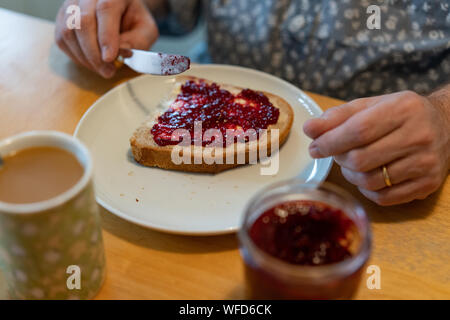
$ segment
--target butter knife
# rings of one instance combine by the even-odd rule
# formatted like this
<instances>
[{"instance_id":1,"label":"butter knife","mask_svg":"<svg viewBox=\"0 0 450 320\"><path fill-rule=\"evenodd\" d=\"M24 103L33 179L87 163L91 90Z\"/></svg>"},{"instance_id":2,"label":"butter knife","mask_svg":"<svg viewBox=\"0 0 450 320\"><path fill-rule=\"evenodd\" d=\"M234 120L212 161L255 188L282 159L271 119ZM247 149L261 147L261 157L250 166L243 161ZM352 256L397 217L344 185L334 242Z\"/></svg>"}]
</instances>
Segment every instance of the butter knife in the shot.
<instances>
[{"instance_id":1,"label":"butter knife","mask_svg":"<svg viewBox=\"0 0 450 320\"><path fill-rule=\"evenodd\" d=\"M133 49L129 50L131 57L125 57L119 56L118 61L118 66L125 64L135 71L141 73L156 75L174 75L182 73L190 68L190 60L187 56L168 54Z\"/></svg>"}]
</instances>

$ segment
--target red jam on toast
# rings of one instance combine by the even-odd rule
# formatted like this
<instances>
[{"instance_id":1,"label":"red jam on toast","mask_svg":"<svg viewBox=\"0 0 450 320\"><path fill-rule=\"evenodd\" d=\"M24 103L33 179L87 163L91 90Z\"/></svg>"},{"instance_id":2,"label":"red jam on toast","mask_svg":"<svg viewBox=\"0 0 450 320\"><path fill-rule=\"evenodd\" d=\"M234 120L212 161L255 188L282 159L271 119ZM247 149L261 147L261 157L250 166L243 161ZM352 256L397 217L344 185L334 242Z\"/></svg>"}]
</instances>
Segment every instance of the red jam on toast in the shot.
<instances>
[{"instance_id":1,"label":"red jam on toast","mask_svg":"<svg viewBox=\"0 0 450 320\"><path fill-rule=\"evenodd\" d=\"M209 129L219 129L222 135L224 148L227 144L227 130L233 130L242 129L244 132L252 128L256 133L263 129L267 129L269 126L277 123L280 112L263 93L244 88L240 93L235 95L228 91L219 87L216 83L208 84L203 81L194 81L190 80L181 86L181 91L169 109L158 118L157 122L151 130L155 141L159 146L176 145L181 141L172 139L173 132L178 129L186 129L191 134L191 144L194 145L194 125L196 121L201 121L202 127L202 136ZM212 140L206 141L202 137L202 146L207 146ZM233 142L237 141L235 136Z\"/></svg>"}]
</instances>

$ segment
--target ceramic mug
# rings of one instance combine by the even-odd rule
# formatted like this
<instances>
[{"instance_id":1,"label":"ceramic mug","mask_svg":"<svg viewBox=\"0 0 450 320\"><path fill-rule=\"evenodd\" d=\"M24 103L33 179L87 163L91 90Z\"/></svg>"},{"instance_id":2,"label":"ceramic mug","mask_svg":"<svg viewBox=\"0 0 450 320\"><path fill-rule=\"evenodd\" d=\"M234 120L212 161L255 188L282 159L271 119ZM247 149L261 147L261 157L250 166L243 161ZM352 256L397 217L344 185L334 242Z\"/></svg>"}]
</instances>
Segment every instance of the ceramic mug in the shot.
<instances>
[{"instance_id":1,"label":"ceramic mug","mask_svg":"<svg viewBox=\"0 0 450 320\"><path fill-rule=\"evenodd\" d=\"M83 176L71 189L49 200L28 204L11 204L0 201L0 270L3 274L4 284L0 282L0 290L5 290L1 286L7 287L9 298L14 299L89 299L94 297L101 287L105 276L105 260L99 213L95 198L92 184L93 166L92 159L88 150L78 139L64 133L49 131L34 131L8 138L0 142L0 156L4 156L12 152L31 147L56 147L71 152L78 160L84 168Z\"/></svg>"}]
</instances>

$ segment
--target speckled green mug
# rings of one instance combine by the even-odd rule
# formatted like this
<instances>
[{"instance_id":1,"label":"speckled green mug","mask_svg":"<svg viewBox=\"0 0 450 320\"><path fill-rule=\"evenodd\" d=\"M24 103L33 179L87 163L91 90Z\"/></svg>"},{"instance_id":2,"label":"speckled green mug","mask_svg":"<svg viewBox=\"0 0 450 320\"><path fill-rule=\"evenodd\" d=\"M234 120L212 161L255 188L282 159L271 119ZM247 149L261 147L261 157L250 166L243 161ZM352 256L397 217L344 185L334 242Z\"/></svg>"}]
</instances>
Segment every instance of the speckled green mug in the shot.
<instances>
[{"instance_id":1,"label":"speckled green mug","mask_svg":"<svg viewBox=\"0 0 450 320\"><path fill-rule=\"evenodd\" d=\"M84 175L71 189L56 197L42 202L27 204L10 204L0 201L0 269L7 284L9 297L13 299L89 299L94 297L101 287L105 276L105 261L99 214L92 186L93 164L88 150L82 143L73 137L63 133L50 131L33 131L0 141L0 156L15 151L31 147L43 146L58 147L68 151L75 155L84 168Z\"/></svg>"}]
</instances>

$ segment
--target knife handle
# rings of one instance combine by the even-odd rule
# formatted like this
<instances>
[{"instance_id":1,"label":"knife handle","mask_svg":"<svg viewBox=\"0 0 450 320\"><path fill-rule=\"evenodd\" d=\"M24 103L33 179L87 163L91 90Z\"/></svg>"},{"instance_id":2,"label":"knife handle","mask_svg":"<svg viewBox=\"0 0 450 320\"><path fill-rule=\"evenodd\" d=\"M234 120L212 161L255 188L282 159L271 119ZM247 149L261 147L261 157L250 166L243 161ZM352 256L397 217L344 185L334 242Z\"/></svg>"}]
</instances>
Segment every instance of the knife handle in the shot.
<instances>
[{"instance_id":1,"label":"knife handle","mask_svg":"<svg viewBox=\"0 0 450 320\"><path fill-rule=\"evenodd\" d=\"M124 64L124 60L123 56L119 55L117 59L114 62L114 66L115 64L116 69L118 69L122 68Z\"/></svg>"},{"instance_id":2,"label":"knife handle","mask_svg":"<svg viewBox=\"0 0 450 320\"><path fill-rule=\"evenodd\" d=\"M124 59L132 56L132 51L127 47L128 48L121 47L119 50L119 54L117 58L114 62L116 69L119 69L123 67L124 63Z\"/></svg>"}]
</instances>

